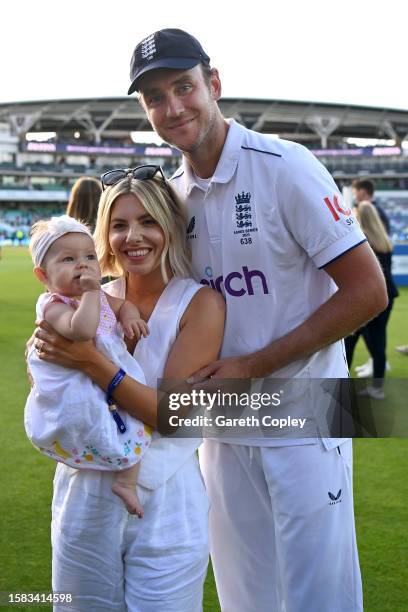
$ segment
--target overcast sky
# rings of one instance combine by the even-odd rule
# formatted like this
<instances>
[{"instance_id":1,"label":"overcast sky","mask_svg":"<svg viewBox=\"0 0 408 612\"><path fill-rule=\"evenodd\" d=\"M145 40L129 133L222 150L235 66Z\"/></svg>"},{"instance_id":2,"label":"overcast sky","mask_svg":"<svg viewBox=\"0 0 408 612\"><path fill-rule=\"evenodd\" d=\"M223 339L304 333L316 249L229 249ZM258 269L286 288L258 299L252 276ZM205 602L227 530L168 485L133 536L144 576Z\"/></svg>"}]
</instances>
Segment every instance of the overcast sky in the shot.
<instances>
[{"instance_id":1,"label":"overcast sky","mask_svg":"<svg viewBox=\"0 0 408 612\"><path fill-rule=\"evenodd\" d=\"M0 102L68 98L113 97L125 95L129 84L128 68L131 54L136 43L149 34L164 27L176 27L187 30L198 38L220 72L225 97L265 98L347 103L408 109L408 44L405 2L391 0L343 0L339 2L316 0L303 1L219 0L143 0L52 0L15 0L2 5L0 45Z\"/></svg>"}]
</instances>

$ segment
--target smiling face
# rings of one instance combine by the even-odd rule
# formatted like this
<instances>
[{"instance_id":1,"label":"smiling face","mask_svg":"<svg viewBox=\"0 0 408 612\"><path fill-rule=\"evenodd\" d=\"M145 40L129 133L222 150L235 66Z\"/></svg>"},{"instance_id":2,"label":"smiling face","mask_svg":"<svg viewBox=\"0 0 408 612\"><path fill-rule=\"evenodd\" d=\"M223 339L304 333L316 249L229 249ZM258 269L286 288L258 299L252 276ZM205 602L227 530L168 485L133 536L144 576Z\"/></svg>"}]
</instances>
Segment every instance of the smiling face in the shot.
<instances>
[{"instance_id":1,"label":"smiling face","mask_svg":"<svg viewBox=\"0 0 408 612\"><path fill-rule=\"evenodd\" d=\"M160 226L146 210L138 198L133 193L119 195L112 208L109 226L109 242L111 250L121 268L129 274L144 275L152 275L162 279L161 268L161 261L165 240L164 233Z\"/></svg>"},{"instance_id":2,"label":"smiling face","mask_svg":"<svg viewBox=\"0 0 408 612\"><path fill-rule=\"evenodd\" d=\"M100 278L100 270L95 249L94 243L91 237L84 233L76 233L71 232L64 235L59 238L52 244L47 252L38 276L51 292L55 292L68 297L80 296L82 292L79 282L81 274L92 271Z\"/></svg>"},{"instance_id":3,"label":"smiling face","mask_svg":"<svg viewBox=\"0 0 408 612\"><path fill-rule=\"evenodd\" d=\"M189 70L178 70L164 69L152 70L141 77L140 82L141 102L155 131L160 135L163 140L186 153L193 153L212 138L217 128L217 121L221 117L218 109L217 102L221 94L221 85L217 72L213 70L208 83L204 75L200 64Z\"/></svg>"}]
</instances>

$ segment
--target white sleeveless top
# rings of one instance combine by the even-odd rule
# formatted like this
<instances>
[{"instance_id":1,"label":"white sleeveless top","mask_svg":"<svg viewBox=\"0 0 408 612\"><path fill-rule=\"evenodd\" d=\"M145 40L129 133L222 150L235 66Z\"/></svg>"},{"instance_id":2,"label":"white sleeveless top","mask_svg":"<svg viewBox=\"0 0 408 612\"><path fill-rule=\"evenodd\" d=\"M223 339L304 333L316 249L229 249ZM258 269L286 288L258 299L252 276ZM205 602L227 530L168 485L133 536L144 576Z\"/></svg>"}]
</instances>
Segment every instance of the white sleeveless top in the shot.
<instances>
[{"instance_id":1,"label":"white sleeveless top","mask_svg":"<svg viewBox=\"0 0 408 612\"><path fill-rule=\"evenodd\" d=\"M173 277L169 282L160 297L149 319L149 335L140 339L135 348L134 356L145 374L146 383L149 387L156 388L158 379L162 378L169 353L178 335L180 321L191 300L198 290L202 289L202 285L191 279ZM153 490L159 487L171 477L183 463L191 457L202 442L201 438L177 439L162 437L155 431L152 435L152 442L142 461L138 481L140 485ZM126 287L126 278L122 277L102 286L103 290L115 297L125 299Z\"/></svg>"}]
</instances>

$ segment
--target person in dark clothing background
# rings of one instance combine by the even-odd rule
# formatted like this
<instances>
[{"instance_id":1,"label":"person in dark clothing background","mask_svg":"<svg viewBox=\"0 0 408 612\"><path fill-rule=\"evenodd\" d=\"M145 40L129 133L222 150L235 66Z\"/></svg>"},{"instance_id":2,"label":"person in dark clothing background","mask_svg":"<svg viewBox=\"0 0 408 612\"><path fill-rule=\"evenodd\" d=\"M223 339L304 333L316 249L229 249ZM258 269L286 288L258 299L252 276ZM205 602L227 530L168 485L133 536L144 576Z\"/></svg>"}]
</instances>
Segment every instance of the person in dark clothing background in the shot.
<instances>
[{"instance_id":1,"label":"person in dark clothing background","mask_svg":"<svg viewBox=\"0 0 408 612\"><path fill-rule=\"evenodd\" d=\"M372 180L365 178L358 178L352 181L352 192L355 211L357 210L360 202L369 202L375 206L385 230L388 235L390 235L390 222L388 216L380 206L376 202L374 198L375 186ZM364 338L369 352L371 356L367 362L354 368L359 378L370 378L373 374L373 359L370 347L367 343L367 339ZM386 371L390 370L390 366L388 362L386 362Z\"/></svg>"},{"instance_id":2,"label":"person in dark clothing background","mask_svg":"<svg viewBox=\"0 0 408 612\"><path fill-rule=\"evenodd\" d=\"M362 201L356 210L356 215L371 247L375 253L383 270L386 282L389 302L387 308L367 324L345 339L347 361L350 368L355 347L359 337L363 336L373 358L373 382L361 394L367 395L375 399L384 399L385 395L383 389L386 361L386 328L393 305L394 298L398 296L398 291L392 278L391 267L393 245L385 230L378 211L370 201Z\"/></svg>"}]
</instances>

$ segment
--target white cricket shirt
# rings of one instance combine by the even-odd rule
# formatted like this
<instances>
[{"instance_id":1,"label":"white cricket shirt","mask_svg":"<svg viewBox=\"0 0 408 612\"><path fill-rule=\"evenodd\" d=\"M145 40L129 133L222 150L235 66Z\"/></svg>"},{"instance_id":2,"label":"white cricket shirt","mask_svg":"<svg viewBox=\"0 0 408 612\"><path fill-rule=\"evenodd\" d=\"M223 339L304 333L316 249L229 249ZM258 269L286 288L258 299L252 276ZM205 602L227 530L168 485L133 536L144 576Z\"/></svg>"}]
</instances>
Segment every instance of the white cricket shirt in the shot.
<instances>
[{"instance_id":1,"label":"white cricket shirt","mask_svg":"<svg viewBox=\"0 0 408 612\"><path fill-rule=\"evenodd\" d=\"M187 203L189 214L188 238L193 252L193 272L195 279L222 292L227 302L227 316L221 357L244 355L258 350L286 334L303 322L335 293L336 285L322 267L366 240L350 210L345 207L342 197L328 171L306 148L296 143L269 137L249 130L230 119L228 133L219 162L207 190L202 189L186 160L172 178L172 184ZM308 358L297 361L273 374L277 378L339 378L349 376L342 342L336 342ZM338 445L332 441L327 446Z\"/></svg>"}]
</instances>

